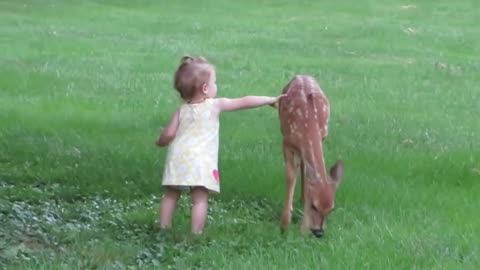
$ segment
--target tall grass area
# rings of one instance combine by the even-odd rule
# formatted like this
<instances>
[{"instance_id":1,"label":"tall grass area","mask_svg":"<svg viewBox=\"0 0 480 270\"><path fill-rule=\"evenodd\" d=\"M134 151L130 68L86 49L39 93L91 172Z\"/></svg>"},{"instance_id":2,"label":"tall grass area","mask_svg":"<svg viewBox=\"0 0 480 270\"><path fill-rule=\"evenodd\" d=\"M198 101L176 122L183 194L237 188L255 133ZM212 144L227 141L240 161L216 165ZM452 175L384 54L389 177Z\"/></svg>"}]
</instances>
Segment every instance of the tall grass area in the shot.
<instances>
[{"instance_id":1,"label":"tall grass area","mask_svg":"<svg viewBox=\"0 0 480 270\"><path fill-rule=\"evenodd\" d=\"M446 1L306 1L133 1L119 0L53 1L0 1L0 267L11 269L401 269L480 269L480 75L480 29L478 25L479 4L476 0ZM330 100L332 112L325 157L329 166L339 157L345 161L346 175L337 193L336 210L329 216L325 238L318 239L300 234L298 210L290 230L282 236L278 228L285 191L281 137L277 112L268 107L221 115L220 151L221 193L211 198L207 229L202 237L189 235L189 196L181 197L172 232L162 232L157 228L158 206L161 196L161 177L166 150L154 147L154 141L181 101L172 86L172 77L182 55L203 55L216 65L219 96L277 95L294 74L310 74L317 78Z\"/></svg>"}]
</instances>

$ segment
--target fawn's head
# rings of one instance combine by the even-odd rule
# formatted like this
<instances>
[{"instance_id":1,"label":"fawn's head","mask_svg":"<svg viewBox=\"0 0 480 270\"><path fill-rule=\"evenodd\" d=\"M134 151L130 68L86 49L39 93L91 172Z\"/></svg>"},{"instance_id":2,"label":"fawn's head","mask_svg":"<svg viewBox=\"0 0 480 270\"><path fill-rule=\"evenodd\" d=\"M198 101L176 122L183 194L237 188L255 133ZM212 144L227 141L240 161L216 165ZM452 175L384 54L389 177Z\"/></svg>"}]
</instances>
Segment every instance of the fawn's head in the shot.
<instances>
[{"instance_id":1,"label":"fawn's head","mask_svg":"<svg viewBox=\"0 0 480 270\"><path fill-rule=\"evenodd\" d=\"M311 179L316 176L312 176L308 168L306 169L305 182L304 219L304 223L302 226L304 229L309 230L317 237L323 236L325 224L328 215L334 208L335 193L343 177L344 171L344 166L342 161L338 160L332 167L330 170L327 181L321 181L321 179Z\"/></svg>"}]
</instances>

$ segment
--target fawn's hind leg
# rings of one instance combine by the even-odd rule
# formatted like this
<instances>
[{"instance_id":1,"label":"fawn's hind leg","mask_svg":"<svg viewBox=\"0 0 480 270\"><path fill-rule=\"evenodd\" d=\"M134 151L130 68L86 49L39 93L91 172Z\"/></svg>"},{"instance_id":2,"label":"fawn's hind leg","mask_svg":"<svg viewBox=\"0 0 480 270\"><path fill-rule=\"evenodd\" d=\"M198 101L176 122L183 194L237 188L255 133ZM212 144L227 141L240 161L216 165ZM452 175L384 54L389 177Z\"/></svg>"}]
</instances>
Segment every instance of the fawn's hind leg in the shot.
<instances>
[{"instance_id":1,"label":"fawn's hind leg","mask_svg":"<svg viewBox=\"0 0 480 270\"><path fill-rule=\"evenodd\" d=\"M286 196L285 203L282 214L281 225L281 229L284 230L288 227L291 221L291 212L293 209L293 199L295 190L296 176L299 166L299 160L294 151L284 144L283 150L284 152L285 169L286 181Z\"/></svg>"}]
</instances>

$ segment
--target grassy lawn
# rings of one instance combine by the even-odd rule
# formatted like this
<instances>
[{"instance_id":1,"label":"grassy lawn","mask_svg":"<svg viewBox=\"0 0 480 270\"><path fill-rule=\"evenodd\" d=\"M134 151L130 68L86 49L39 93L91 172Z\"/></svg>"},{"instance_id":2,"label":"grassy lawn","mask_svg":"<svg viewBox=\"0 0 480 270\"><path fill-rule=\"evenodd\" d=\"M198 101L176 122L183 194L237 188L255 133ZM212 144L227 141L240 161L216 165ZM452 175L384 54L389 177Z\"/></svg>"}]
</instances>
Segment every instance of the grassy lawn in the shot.
<instances>
[{"instance_id":1,"label":"grassy lawn","mask_svg":"<svg viewBox=\"0 0 480 270\"><path fill-rule=\"evenodd\" d=\"M478 22L480 4L477 0L404 2L363 0L359 1L147 1L105 0L101 1L3 0L0 4L0 269L419 269L480 269L480 29ZM329 166L338 158L345 160L346 174L337 194L336 209L330 216L325 238L300 235L298 210L288 233L280 235L279 224L285 189L281 139L277 112L269 107L222 115L220 161L222 193L211 198L207 229L200 238L189 235L189 196L182 197L175 218L175 229L166 233L157 229L158 207L161 196L161 176L166 150L154 147L154 141L180 101L172 86L172 77L181 55L204 55L217 66L218 96L277 95L295 73L315 75L331 102L330 134L326 142L326 159Z\"/></svg>"}]
</instances>

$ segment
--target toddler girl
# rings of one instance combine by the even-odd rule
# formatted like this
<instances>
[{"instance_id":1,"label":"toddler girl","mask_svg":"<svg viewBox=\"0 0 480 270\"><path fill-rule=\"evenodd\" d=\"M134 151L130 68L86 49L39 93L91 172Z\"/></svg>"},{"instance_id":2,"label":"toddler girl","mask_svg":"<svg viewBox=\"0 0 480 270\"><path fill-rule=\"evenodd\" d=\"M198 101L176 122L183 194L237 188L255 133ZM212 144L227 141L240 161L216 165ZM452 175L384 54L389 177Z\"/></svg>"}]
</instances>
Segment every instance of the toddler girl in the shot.
<instances>
[{"instance_id":1,"label":"toddler girl","mask_svg":"<svg viewBox=\"0 0 480 270\"><path fill-rule=\"evenodd\" d=\"M205 225L207 214L209 192L220 192L218 165L219 133L219 116L221 112L238 110L276 104L283 95L277 97L255 96L248 96L234 99L224 98L216 98L217 91L215 67L203 57L192 57L186 56L181 59L181 63L174 76L174 86L184 101L174 113L167 125L156 142L159 147L168 146L162 184L165 191L160 208L160 222L161 228L170 228L172 224L172 219L178 198L183 190L189 190L192 202L191 217L191 229L193 234L201 234Z\"/></svg>"}]
</instances>

